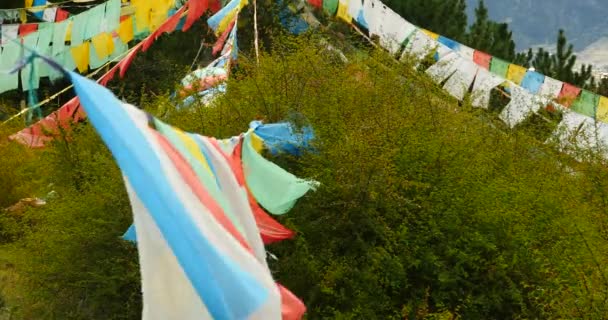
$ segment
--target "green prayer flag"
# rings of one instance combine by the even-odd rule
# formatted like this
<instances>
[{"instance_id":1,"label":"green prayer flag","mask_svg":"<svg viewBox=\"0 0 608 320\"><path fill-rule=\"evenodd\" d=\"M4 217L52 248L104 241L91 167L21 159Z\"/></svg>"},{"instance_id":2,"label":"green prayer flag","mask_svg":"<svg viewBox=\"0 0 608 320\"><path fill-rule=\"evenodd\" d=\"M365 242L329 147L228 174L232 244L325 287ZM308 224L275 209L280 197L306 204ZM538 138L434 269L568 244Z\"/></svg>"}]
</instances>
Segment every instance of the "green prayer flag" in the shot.
<instances>
[{"instance_id":1,"label":"green prayer flag","mask_svg":"<svg viewBox=\"0 0 608 320\"><path fill-rule=\"evenodd\" d=\"M89 52L89 65L91 69L95 69L100 67L104 65L108 60L108 56L107 56L103 58L99 58L97 54L95 48L94 50L92 43Z\"/></svg>"},{"instance_id":2,"label":"green prayer flag","mask_svg":"<svg viewBox=\"0 0 608 320\"><path fill-rule=\"evenodd\" d=\"M323 0L323 9L328 15L333 16L336 14L338 8L339 2L338 0Z\"/></svg>"},{"instance_id":3,"label":"green prayer flag","mask_svg":"<svg viewBox=\"0 0 608 320\"><path fill-rule=\"evenodd\" d=\"M76 65L71 53L70 50L66 50L63 52L61 52L53 56L53 59L61 65L67 70L72 71L76 69ZM51 81L54 81L63 77L64 75L63 73L51 67L49 74Z\"/></svg>"},{"instance_id":4,"label":"green prayer flag","mask_svg":"<svg viewBox=\"0 0 608 320\"><path fill-rule=\"evenodd\" d=\"M111 0L106 2L105 13L105 31L109 32L117 30L119 27L120 21L121 5L120 0Z\"/></svg>"},{"instance_id":5,"label":"green prayer flag","mask_svg":"<svg viewBox=\"0 0 608 320\"><path fill-rule=\"evenodd\" d=\"M68 27L69 27L70 20L65 20L60 22L53 24L53 28L52 51L52 55L54 56L66 50L65 41Z\"/></svg>"},{"instance_id":6,"label":"green prayer flag","mask_svg":"<svg viewBox=\"0 0 608 320\"><path fill-rule=\"evenodd\" d=\"M19 59L20 55L21 49L18 42L14 41L10 41L3 45L3 49L0 54L0 70L6 72L12 69L17 63ZM5 91L13 90L18 88L18 73L9 74L2 72L0 75L0 93L7 92Z\"/></svg>"},{"instance_id":7,"label":"green prayer flag","mask_svg":"<svg viewBox=\"0 0 608 320\"><path fill-rule=\"evenodd\" d=\"M128 44L123 43L120 39L121 38L113 38L114 44L114 50L110 55L110 60L114 60L116 59L128 50Z\"/></svg>"},{"instance_id":8,"label":"green prayer flag","mask_svg":"<svg viewBox=\"0 0 608 320\"><path fill-rule=\"evenodd\" d=\"M39 77L37 65L36 63L29 63L20 71L21 75L21 82L23 91L26 91L34 89L38 89L39 85ZM33 32L22 38L23 44L26 48L36 49L39 36L39 32ZM27 50L23 53L27 56Z\"/></svg>"},{"instance_id":9,"label":"green prayer flag","mask_svg":"<svg viewBox=\"0 0 608 320\"><path fill-rule=\"evenodd\" d=\"M105 12L105 4L101 4L92 8L86 12L88 13L87 21L84 34L84 39L90 39L102 32L102 26L104 22Z\"/></svg>"},{"instance_id":10,"label":"green prayer flag","mask_svg":"<svg viewBox=\"0 0 608 320\"><path fill-rule=\"evenodd\" d=\"M245 137L242 149L242 162L247 185L249 189L259 204L269 212L276 215L283 214L287 212L294 206L296 201L310 190L316 188L317 182L300 179L271 162L255 151L252 145L251 130Z\"/></svg>"},{"instance_id":11,"label":"green prayer flag","mask_svg":"<svg viewBox=\"0 0 608 320\"><path fill-rule=\"evenodd\" d=\"M51 43L53 36L53 28L45 28L37 31L39 35L36 50L40 54L47 56L51 56ZM47 63L40 59L36 59L35 63L37 68L39 77L45 77L49 76L51 67Z\"/></svg>"},{"instance_id":12,"label":"green prayer flag","mask_svg":"<svg viewBox=\"0 0 608 320\"><path fill-rule=\"evenodd\" d=\"M600 96L594 93L587 90L582 90L578 98L574 102L571 107L572 110L576 112L590 117L595 118L596 110L600 100Z\"/></svg>"},{"instance_id":13,"label":"green prayer flag","mask_svg":"<svg viewBox=\"0 0 608 320\"><path fill-rule=\"evenodd\" d=\"M72 17L71 38L70 42L72 47L75 47L83 43L85 36L85 30L87 23L88 15L88 11L85 11Z\"/></svg>"},{"instance_id":14,"label":"green prayer flag","mask_svg":"<svg viewBox=\"0 0 608 320\"><path fill-rule=\"evenodd\" d=\"M509 66L509 63L501 59L494 57L493 56L491 62L490 67L490 71L496 75L497 75L501 77L506 78Z\"/></svg>"}]
</instances>

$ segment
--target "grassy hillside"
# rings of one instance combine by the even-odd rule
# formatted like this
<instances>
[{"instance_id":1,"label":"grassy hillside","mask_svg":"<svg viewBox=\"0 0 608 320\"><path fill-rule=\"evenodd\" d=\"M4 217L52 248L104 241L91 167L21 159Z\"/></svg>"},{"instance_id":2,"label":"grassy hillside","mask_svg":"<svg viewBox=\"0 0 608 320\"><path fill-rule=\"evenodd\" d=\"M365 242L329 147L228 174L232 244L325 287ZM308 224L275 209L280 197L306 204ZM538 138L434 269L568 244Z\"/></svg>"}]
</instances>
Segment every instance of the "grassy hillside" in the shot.
<instances>
[{"instance_id":1,"label":"grassy hillside","mask_svg":"<svg viewBox=\"0 0 608 320\"><path fill-rule=\"evenodd\" d=\"M279 260L270 262L276 279L304 300L310 319L423 319L600 318L608 315L606 266L608 241L607 172L601 160L580 164L542 142L547 130L532 122L516 131L505 131L492 112L483 112L454 101L409 64L398 64L380 52L346 52L347 64L319 45L318 34L305 39L276 39L273 49L263 53L258 67L243 56L228 83L228 92L211 107L196 106L184 111L173 110L166 93L138 95L135 103L182 129L216 137L228 137L244 131L252 118L273 122L289 118L299 124L310 123L316 131L315 151L298 158L279 156L271 159L295 174L322 182L320 189L301 200L291 212L278 219L299 233L296 239L267 247ZM141 302L136 247L119 239L131 221L130 209L120 173L112 157L89 124L78 125L68 141L61 139L45 150L33 151L5 141L10 130L3 127L0 157L0 203L4 208L22 198L57 191L45 206L16 213L0 212L0 311L0 319L140 319Z\"/></svg>"}]
</instances>

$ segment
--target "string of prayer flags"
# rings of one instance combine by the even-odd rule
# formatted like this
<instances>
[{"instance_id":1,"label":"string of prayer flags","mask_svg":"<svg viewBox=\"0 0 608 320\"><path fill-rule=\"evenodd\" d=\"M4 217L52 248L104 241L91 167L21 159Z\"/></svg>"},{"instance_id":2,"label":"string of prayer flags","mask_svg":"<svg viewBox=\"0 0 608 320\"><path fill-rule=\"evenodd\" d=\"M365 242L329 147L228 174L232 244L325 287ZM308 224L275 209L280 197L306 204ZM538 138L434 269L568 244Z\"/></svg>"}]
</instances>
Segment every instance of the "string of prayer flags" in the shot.
<instances>
[{"instance_id":1,"label":"string of prayer flags","mask_svg":"<svg viewBox=\"0 0 608 320\"><path fill-rule=\"evenodd\" d=\"M48 125L48 121L59 121L73 123L78 122L85 118L84 112L74 112L71 110L78 110L79 101L76 97L62 106L42 121L40 121L10 136L9 139L19 142L31 148L41 148L59 132L47 128L54 128ZM99 78L99 82L104 85L114 77L117 72L122 79L131 63L146 41L146 39L133 47L130 52L107 72ZM3 51L0 61L0 68L9 69L15 65L19 58L20 51L18 43L12 42L8 45L15 47L15 50ZM71 50L66 50L53 56L55 60L67 70L72 70L78 67L73 57ZM14 89L18 87L18 73L5 76L0 74L0 94L5 87L6 91ZM114 58L127 50L126 45L118 38L114 43L115 50L113 51ZM85 57L90 57L90 49L84 48L85 44L81 47L77 47L81 52L76 52L80 62L83 67ZM62 77L65 73L52 69L50 73L51 80L57 79ZM174 22L167 20L164 24L170 25ZM68 19L67 23L71 23ZM163 29L162 25L159 29ZM149 37L153 38L151 34Z\"/></svg>"},{"instance_id":2,"label":"string of prayer flags","mask_svg":"<svg viewBox=\"0 0 608 320\"><path fill-rule=\"evenodd\" d=\"M582 90L578 98L574 102L571 106L571 109L576 112L587 116L595 119L598 103L599 105L600 96L594 93L587 90Z\"/></svg>"}]
</instances>

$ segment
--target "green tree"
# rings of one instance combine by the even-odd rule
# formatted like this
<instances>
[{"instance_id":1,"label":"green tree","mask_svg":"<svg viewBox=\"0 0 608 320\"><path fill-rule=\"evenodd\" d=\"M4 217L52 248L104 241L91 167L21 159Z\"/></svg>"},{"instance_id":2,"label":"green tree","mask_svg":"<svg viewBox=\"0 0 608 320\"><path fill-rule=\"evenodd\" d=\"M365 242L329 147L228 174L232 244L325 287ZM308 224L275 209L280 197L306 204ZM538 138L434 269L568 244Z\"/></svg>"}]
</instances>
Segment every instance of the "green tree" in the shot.
<instances>
[{"instance_id":1,"label":"green tree","mask_svg":"<svg viewBox=\"0 0 608 320\"><path fill-rule=\"evenodd\" d=\"M524 60L525 56L518 56L515 52L515 43L512 37L512 33L509 29L508 24L504 23L498 23L489 19L488 10L483 0L481 0L478 5L475 11L475 22L472 24L466 37L466 44L474 48L491 54L498 57L509 61Z\"/></svg>"},{"instance_id":2,"label":"green tree","mask_svg":"<svg viewBox=\"0 0 608 320\"><path fill-rule=\"evenodd\" d=\"M537 71L546 75L562 81L567 82L580 87L591 88L594 86L592 74L592 66L583 64L577 72L575 66L577 57L573 51L573 45L569 44L563 30L559 30L557 39L556 52L553 54L541 48L539 48L531 62Z\"/></svg>"}]
</instances>

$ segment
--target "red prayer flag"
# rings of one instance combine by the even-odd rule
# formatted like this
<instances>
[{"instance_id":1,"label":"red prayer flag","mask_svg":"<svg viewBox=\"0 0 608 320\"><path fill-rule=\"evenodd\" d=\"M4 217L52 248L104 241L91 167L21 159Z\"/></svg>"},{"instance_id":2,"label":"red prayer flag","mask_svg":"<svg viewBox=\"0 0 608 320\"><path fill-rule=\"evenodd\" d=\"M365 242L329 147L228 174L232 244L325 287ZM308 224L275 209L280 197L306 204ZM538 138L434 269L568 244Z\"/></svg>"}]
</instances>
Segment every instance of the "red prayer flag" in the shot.
<instances>
[{"instance_id":1,"label":"red prayer flag","mask_svg":"<svg viewBox=\"0 0 608 320\"><path fill-rule=\"evenodd\" d=\"M38 28L38 24L36 23L32 23L28 24L20 24L19 26L18 33L19 31L19 36L23 37L31 33L36 31Z\"/></svg>"},{"instance_id":2,"label":"red prayer flag","mask_svg":"<svg viewBox=\"0 0 608 320\"><path fill-rule=\"evenodd\" d=\"M197 20L201 17L208 8L209 4L208 0L189 0L187 4L189 11L184 25L181 31L187 31L193 24Z\"/></svg>"},{"instance_id":3,"label":"red prayer flag","mask_svg":"<svg viewBox=\"0 0 608 320\"><path fill-rule=\"evenodd\" d=\"M322 8L322 1L324 0L308 0L309 4L313 6L318 8Z\"/></svg>"},{"instance_id":4,"label":"red prayer flag","mask_svg":"<svg viewBox=\"0 0 608 320\"><path fill-rule=\"evenodd\" d=\"M66 20L69 16L69 12L64 10L60 8L58 8L56 14L55 22L60 22Z\"/></svg>"},{"instance_id":5,"label":"red prayer flag","mask_svg":"<svg viewBox=\"0 0 608 320\"><path fill-rule=\"evenodd\" d=\"M489 71L491 62L492 56L484 52L483 52L476 50L474 52L474 56L473 58L475 63L484 68Z\"/></svg>"},{"instance_id":6,"label":"red prayer flag","mask_svg":"<svg viewBox=\"0 0 608 320\"><path fill-rule=\"evenodd\" d=\"M558 101L563 105L566 107L570 107L571 105L575 100L581 91L581 89L570 84L566 83L564 83L560 93L558 97Z\"/></svg>"},{"instance_id":7,"label":"red prayer flag","mask_svg":"<svg viewBox=\"0 0 608 320\"><path fill-rule=\"evenodd\" d=\"M212 55L216 55L217 53L221 51L224 46L225 42L231 31L234 25L236 20L233 20L230 24L218 39L214 45L212 51Z\"/></svg>"},{"instance_id":8,"label":"red prayer flag","mask_svg":"<svg viewBox=\"0 0 608 320\"><path fill-rule=\"evenodd\" d=\"M247 189L241 158L241 152L243 140L241 136L241 140L234 150L231 158L227 158L239 184L246 189L253 215L260 232L264 244L268 244L291 238L296 234L293 231L285 227L271 217L261 208L248 188ZM216 149L221 150L220 146L215 139L210 139Z\"/></svg>"},{"instance_id":9,"label":"red prayer flag","mask_svg":"<svg viewBox=\"0 0 608 320\"><path fill-rule=\"evenodd\" d=\"M140 49L141 49L143 42L141 42L134 47L132 48L132 52L131 52L117 64L118 68L120 68L120 77L122 78L126 72L132 61Z\"/></svg>"}]
</instances>

